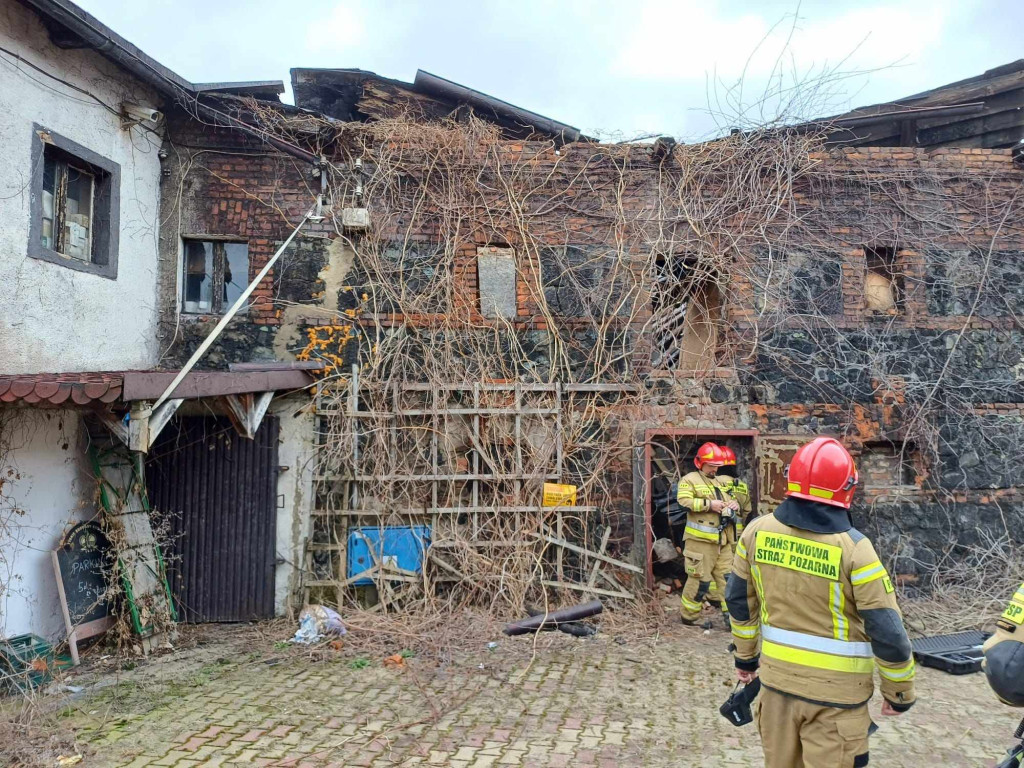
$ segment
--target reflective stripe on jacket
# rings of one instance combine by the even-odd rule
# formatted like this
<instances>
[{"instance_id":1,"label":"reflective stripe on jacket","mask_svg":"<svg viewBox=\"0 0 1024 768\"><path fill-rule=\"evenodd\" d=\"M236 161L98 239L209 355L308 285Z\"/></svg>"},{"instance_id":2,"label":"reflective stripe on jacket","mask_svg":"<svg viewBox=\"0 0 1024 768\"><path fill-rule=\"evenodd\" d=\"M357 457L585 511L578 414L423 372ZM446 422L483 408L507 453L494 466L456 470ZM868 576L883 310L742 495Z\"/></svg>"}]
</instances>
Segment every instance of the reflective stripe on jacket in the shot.
<instances>
[{"instance_id":1,"label":"reflective stripe on jacket","mask_svg":"<svg viewBox=\"0 0 1024 768\"><path fill-rule=\"evenodd\" d=\"M736 538L735 528L733 524L722 525L722 517L719 513L711 511L710 505L713 500L729 501L731 497L726 489L714 480L698 471L693 471L684 476L678 484L677 497L678 504L687 511L686 525L684 529L684 540L694 539L715 542L721 544L731 544Z\"/></svg>"},{"instance_id":2,"label":"reflective stripe on jacket","mask_svg":"<svg viewBox=\"0 0 1024 768\"><path fill-rule=\"evenodd\" d=\"M737 545L733 574L726 593L736 648L737 666L755 665L760 651L760 677L766 686L807 700L840 706L856 706L868 700L873 693L873 669L880 671L882 695L900 709L914 702L914 661L890 580L870 541L854 528L838 533L817 533L789 526L771 514L756 519L747 527Z\"/></svg>"},{"instance_id":3,"label":"reflective stripe on jacket","mask_svg":"<svg viewBox=\"0 0 1024 768\"><path fill-rule=\"evenodd\" d=\"M990 685L1001 701L1012 706L1024 706L1024 583L1015 592L997 623L997 632L983 644L984 659L983 666Z\"/></svg>"}]
</instances>

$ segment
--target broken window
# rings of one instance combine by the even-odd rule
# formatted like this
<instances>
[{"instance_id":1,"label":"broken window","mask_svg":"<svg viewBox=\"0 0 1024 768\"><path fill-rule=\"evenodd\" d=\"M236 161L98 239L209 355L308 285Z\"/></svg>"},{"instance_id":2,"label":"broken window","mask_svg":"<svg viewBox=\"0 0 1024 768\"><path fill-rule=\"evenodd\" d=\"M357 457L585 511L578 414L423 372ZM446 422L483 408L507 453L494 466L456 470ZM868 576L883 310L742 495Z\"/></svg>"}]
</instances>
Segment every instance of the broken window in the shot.
<instances>
[{"instance_id":1,"label":"broken window","mask_svg":"<svg viewBox=\"0 0 1024 768\"><path fill-rule=\"evenodd\" d=\"M66 256L91 262L92 250L92 212L95 187L95 173L69 159L58 156L58 152L48 151L44 155L44 166L42 200L42 224L41 241L43 246Z\"/></svg>"},{"instance_id":2,"label":"broken window","mask_svg":"<svg viewBox=\"0 0 1024 768\"><path fill-rule=\"evenodd\" d=\"M248 247L246 243L189 239L184 242L182 307L185 313L196 314L222 314L236 302L249 283Z\"/></svg>"},{"instance_id":3,"label":"broken window","mask_svg":"<svg viewBox=\"0 0 1024 768\"><path fill-rule=\"evenodd\" d=\"M721 295L714 274L702 274L695 258L659 255L656 259L652 297L653 337L654 343L652 366L654 370L677 370L690 373L708 370L715 365L718 342L718 329L721 319Z\"/></svg>"},{"instance_id":4,"label":"broken window","mask_svg":"<svg viewBox=\"0 0 1024 768\"><path fill-rule=\"evenodd\" d=\"M32 200L32 217L29 256L108 277L116 277L116 239L117 206L115 190L118 177L118 166L85 149L48 131L36 130L35 185Z\"/></svg>"},{"instance_id":5,"label":"broken window","mask_svg":"<svg viewBox=\"0 0 1024 768\"><path fill-rule=\"evenodd\" d=\"M912 444L896 444L889 442L869 442L864 445L864 450L857 464L862 483L869 488L885 488L910 485L914 485L916 480L914 457L916 452Z\"/></svg>"},{"instance_id":6,"label":"broken window","mask_svg":"<svg viewBox=\"0 0 1024 768\"><path fill-rule=\"evenodd\" d=\"M868 310L890 314L902 313L904 306L904 277L900 268L897 249L890 247L874 247L864 246L866 261L865 286L865 306Z\"/></svg>"}]
</instances>

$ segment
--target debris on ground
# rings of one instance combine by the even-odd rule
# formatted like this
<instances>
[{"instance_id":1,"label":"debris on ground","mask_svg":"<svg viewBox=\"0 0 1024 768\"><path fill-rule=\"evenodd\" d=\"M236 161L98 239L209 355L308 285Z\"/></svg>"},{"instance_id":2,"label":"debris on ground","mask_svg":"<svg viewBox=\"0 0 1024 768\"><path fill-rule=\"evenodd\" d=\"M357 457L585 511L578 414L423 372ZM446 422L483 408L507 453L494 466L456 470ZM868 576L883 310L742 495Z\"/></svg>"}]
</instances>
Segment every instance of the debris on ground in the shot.
<instances>
[{"instance_id":1,"label":"debris on ground","mask_svg":"<svg viewBox=\"0 0 1024 768\"><path fill-rule=\"evenodd\" d=\"M297 644L310 645L320 642L326 637L345 635L346 630L339 614L330 608L320 605L310 605L303 609L300 615L299 628L294 635L288 642Z\"/></svg>"},{"instance_id":2,"label":"debris on ground","mask_svg":"<svg viewBox=\"0 0 1024 768\"><path fill-rule=\"evenodd\" d=\"M393 654L393 655L386 657L383 662L385 667L396 668L401 668L405 666L405 657L401 654Z\"/></svg>"},{"instance_id":3,"label":"debris on ground","mask_svg":"<svg viewBox=\"0 0 1024 768\"><path fill-rule=\"evenodd\" d=\"M579 629L585 625L578 624L580 620L599 614L603 611L603 605L600 600L594 600L586 603L550 612L533 609L529 611L530 616L507 625L503 631L507 635L512 636L553 629L558 629L577 636L586 636L596 633L596 628L592 631ZM573 628L566 625L577 625Z\"/></svg>"}]
</instances>

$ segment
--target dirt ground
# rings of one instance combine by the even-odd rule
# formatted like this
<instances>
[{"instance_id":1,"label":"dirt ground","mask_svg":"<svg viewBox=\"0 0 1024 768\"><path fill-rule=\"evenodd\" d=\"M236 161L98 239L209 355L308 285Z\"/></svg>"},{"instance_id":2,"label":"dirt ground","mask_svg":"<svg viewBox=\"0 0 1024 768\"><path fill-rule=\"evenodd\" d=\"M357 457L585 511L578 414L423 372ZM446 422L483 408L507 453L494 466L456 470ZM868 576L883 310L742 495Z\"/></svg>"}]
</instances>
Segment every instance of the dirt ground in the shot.
<instances>
[{"instance_id":1,"label":"dirt ground","mask_svg":"<svg viewBox=\"0 0 1024 768\"><path fill-rule=\"evenodd\" d=\"M57 758L81 756L81 766L209 766L247 764L273 766L441 766L480 768L487 766L572 766L576 768L639 766L748 766L761 764L759 738L753 726L734 728L716 712L733 685L728 633L718 623L709 634L666 621L642 634L608 628L593 638L579 639L558 633L508 639L497 631L463 648L428 654L400 647L400 641L375 649L351 636L340 648L300 649L282 643L294 630L288 623L184 629L175 653L135 663L93 653L93 661L36 698L34 725L41 765L58 765ZM980 674L958 678L924 668L918 673L920 704L898 719L875 717L881 728L872 740L872 764L887 766L991 766L1009 742L1020 713L997 703ZM30 748L30 731L18 736L24 750Z\"/></svg>"}]
</instances>

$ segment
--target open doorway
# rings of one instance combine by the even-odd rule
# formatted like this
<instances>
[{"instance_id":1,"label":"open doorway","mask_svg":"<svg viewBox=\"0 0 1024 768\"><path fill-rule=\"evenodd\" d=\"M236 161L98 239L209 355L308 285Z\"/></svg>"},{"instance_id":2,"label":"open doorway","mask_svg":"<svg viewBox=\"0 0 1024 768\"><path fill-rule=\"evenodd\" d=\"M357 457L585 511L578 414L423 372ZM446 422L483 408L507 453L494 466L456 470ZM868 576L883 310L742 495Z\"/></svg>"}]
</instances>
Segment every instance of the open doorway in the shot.
<instances>
[{"instance_id":1,"label":"open doorway","mask_svg":"<svg viewBox=\"0 0 1024 768\"><path fill-rule=\"evenodd\" d=\"M678 430L652 430L647 434L646 470L649 492L647 497L648 547L650 568L648 576L649 584L662 592L675 593L682 589L685 578L681 557L685 514L676 501L677 484L683 475L695 470L694 460L698 447L705 442L711 441L730 448L737 454L736 468L724 468L724 474L734 474L749 485L751 495L752 515L757 515L756 430L704 431ZM677 556L672 558L672 547Z\"/></svg>"}]
</instances>

